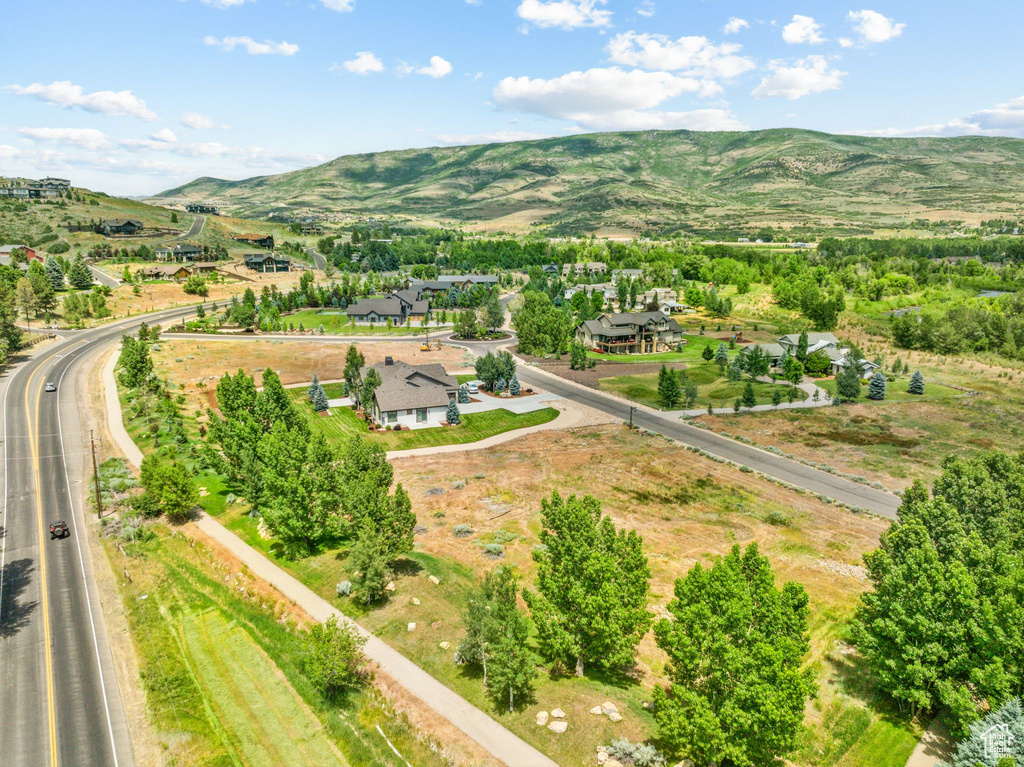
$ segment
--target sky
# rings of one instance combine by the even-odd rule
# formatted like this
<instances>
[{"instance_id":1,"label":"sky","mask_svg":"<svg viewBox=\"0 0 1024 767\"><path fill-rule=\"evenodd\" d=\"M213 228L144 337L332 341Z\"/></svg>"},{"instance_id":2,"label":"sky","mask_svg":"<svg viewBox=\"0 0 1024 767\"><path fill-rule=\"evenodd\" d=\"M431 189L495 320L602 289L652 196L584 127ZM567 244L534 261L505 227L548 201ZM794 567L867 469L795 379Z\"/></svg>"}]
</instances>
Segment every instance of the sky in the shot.
<instances>
[{"instance_id":1,"label":"sky","mask_svg":"<svg viewBox=\"0 0 1024 767\"><path fill-rule=\"evenodd\" d=\"M737 130L789 127L880 136L1024 135L1024 49L1018 37L1019 0L930 0L514 0L107 0L100 6L75 0L50 0L44 3L5 3L2 26L7 29L0 67L0 175L68 177L76 185L121 195L150 195L202 176L235 179L294 170L348 154L419 147L530 139L597 131L658 129Z\"/></svg>"}]
</instances>

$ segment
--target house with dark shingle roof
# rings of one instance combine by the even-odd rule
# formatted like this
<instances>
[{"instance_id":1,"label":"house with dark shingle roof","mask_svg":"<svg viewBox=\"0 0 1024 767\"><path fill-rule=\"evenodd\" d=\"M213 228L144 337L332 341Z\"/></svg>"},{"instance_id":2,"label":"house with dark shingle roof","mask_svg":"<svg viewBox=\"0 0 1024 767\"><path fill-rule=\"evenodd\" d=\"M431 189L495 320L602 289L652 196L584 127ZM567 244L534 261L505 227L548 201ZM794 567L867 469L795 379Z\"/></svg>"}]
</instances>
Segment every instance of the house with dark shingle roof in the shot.
<instances>
[{"instance_id":1,"label":"house with dark shingle roof","mask_svg":"<svg viewBox=\"0 0 1024 767\"><path fill-rule=\"evenodd\" d=\"M363 298L346 308L347 315L355 320L356 324L384 324L390 319L393 326L403 325L410 320L421 322L426 319L429 312L429 303L418 289L410 288L396 292L385 298Z\"/></svg>"},{"instance_id":2,"label":"house with dark shingle roof","mask_svg":"<svg viewBox=\"0 0 1024 767\"><path fill-rule=\"evenodd\" d=\"M273 235L251 234L240 234L232 237L233 240L248 245L273 250L275 243Z\"/></svg>"},{"instance_id":3,"label":"house with dark shingle roof","mask_svg":"<svg viewBox=\"0 0 1024 767\"><path fill-rule=\"evenodd\" d=\"M405 428L420 428L440 425L446 421L449 401L457 397L458 389L457 379L446 372L441 364L412 365L386 357L384 362L365 367L361 372L364 381L371 366L380 375L382 383L374 392L372 404L369 409L373 420L381 426L399 425Z\"/></svg>"},{"instance_id":4,"label":"house with dark shingle roof","mask_svg":"<svg viewBox=\"0 0 1024 767\"><path fill-rule=\"evenodd\" d=\"M291 260L288 256L280 255L273 253L265 254L248 254L244 256L244 264L249 270L261 273L270 273L289 272L291 268Z\"/></svg>"},{"instance_id":5,"label":"house with dark shingle roof","mask_svg":"<svg viewBox=\"0 0 1024 767\"><path fill-rule=\"evenodd\" d=\"M109 220L103 220L96 226L96 233L102 234L107 236L116 235L132 235L137 234L143 230L143 224L140 220L132 219L111 219Z\"/></svg>"},{"instance_id":6,"label":"house with dark shingle roof","mask_svg":"<svg viewBox=\"0 0 1024 767\"><path fill-rule=\"evenodd\" d=\"M682 328L675 320L658 311L650 312L605 314L594 320L585 320L576 327L575 336L578 341L590 349L609 354L639 354L669 351L682 341Z\"/></svg>"}]
</instances>

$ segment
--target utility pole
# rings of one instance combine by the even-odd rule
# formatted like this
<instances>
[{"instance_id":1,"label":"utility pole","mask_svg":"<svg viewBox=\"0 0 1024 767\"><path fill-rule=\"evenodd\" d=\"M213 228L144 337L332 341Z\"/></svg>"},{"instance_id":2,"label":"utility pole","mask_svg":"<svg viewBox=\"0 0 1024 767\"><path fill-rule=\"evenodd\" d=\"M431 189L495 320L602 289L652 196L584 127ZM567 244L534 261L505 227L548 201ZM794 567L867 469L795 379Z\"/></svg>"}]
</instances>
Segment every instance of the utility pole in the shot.
<instances>
[{"instance_id":1,"label":"utility pole","mask_svg":"<svg viewBox=\"0 0 1024 767\"><path fill-rule=\"evenodd\" d=\"M634 427L633 422L633 417L636 407L634 406L630 406L629 428L631 431Z\"/></svg>"},{"instance_id":2,"label":"utility pole","mask_svg":"<svg viewBox=\"0 0 1024 767\"><path fill-rule=\"evenodd\" d=\"M102 517L102 506L96 452L95 441L93 437L93 431L90 429L90 442L94 474L95 489L97 510L98 517Z\"/></svg>"}]
</instances>

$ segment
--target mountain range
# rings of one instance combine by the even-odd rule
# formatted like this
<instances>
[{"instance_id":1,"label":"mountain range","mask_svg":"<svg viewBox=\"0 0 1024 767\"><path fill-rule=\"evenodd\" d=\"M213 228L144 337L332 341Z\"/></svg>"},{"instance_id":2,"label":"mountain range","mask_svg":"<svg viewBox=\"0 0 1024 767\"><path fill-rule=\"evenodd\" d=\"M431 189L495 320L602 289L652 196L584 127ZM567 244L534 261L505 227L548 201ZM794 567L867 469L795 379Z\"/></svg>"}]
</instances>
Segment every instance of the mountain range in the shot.
<instances>
[{"instance_id":1,"label":"mountain range","mask_svg":"<svg viewBox=\"0 0 1024 767\"><path fill-rule=\"evenodd\" d=\"M232 215L280 219L307 217L342 221L385 216L412 222L460 226L470 230L515 233L537 230L550 234L622 233L661 236L683 233L733 235L752 232L768 226L789 228L793 234L874 232L914 222L960 220L973 224L989 218L1024 218L1024 140L998 137L892 138L834 135L795 128L742 132L645 131L587 134L531 141L393 151L343 156L315 167L235 181L204 177L149 198L160 204L205 200L218 203Z\"/></svg>"}]
</instances>

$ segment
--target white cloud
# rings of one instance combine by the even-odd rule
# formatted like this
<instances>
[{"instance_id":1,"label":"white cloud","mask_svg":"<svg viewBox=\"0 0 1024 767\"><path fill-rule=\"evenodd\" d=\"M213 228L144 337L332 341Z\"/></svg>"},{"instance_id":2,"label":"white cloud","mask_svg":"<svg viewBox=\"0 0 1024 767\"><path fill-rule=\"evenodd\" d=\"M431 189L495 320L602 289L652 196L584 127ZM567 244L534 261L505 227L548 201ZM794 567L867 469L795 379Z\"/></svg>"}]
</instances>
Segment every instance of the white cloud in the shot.
<instances>
[{"instance_id":1,"label":"white cloud","mask_svg":"<svg viewBox=\"0 0 1024 767\"><path fill-rule=\"evenodd\" d=\"M845 37L840 37L837 41L842 48L848 48L852 47L856 44L852 39Z\"/></svg>"},{"instance_id":2,"label":"white cloud","mask_svg":"<svg viewBox=\"0 0 1024 767\"><path fill-rule=\"evenodd\" d=\"M821 34L822 26L810 16L795 14L790 23L783 28L782 37L787 44L819 44L827 41Z\"/></svg>"},{"instance_id":3,"label":"white cloud","mask_svg":"<svg viewBox=\"0 0 1024 767\"><path fill-rule=\"evenodd\" d=\"M542 139L550 137L550 134L546 134L521 131L499 131L491 133L465 134L455 134L441 133L434 136L436 140L445 145L469 145L512 142Z\"/></svg>"},{"instance_id":4,"label":"white cloud","mask_svg":"<svg viewBox=\"0 0 1024 767\"><path fill-rule=\"evenodd\" d=\"M978 135L1024 137L1024 96L1005 102L998 103L992 108L979 110L963 118L956 118L944 123L917 126L908 128L890 128L852 131L862 135L887 136L947 136Z\"/></svg>"},{"instance_id":5,"label":"white cloud","mask_svg":"<svg viewBox=\"0 0 1024 767\"><path fill-rule=\"evenodd\" d=\"M215 8L224 9L237 6L244 4L248 0L200 0L203 4L215 7Z\"/></svg>"},{"instance_id":6,"label":"white cloud","mask_svg":"<svg viewBox=\"0 0 1024 767\"><path fill-rule=\"evenodd\" d=\"M151 139L155 141L170 143L176 143L178 140L176 135L169 128L163 128L150 135Z\"/></svg>"},{"instance_id":7,"label":"white cloud","mask_svg":"<svg viewBox=\"0 0 1024 767\"><path fill-rule=\"evenodd\" d=\"M781 60L772 60L768 66L771 74L765 76L751 94L754 98L775 97L782 97L792 100L811 94L832 90L839 89L846 73L831 67L824 56L812 55L789 64Z\"/></svg>"},{"instance_id":8,"label":"white cloud","mask_svg":"<svg viewBox=\"0 0 1024 767\"><path fill-rule=\"evenodd\" d=\"M850 11L846 19L853 25L854 31L859 35L862 43L867 44L884 42L900 36L907 24L903 23L898 23L875 10Z\"/></svg>"},{"instance_id":9,"label":"white cloud","mask_svg":"<svg viewBox=\"0 0 1024 767\"><path fill-rule=\"evenodd\" d=\"M325 158L321 155L277 150L259 146L230 146L217 142L181 142L169 130L162 130L151 135L150 139L125 139L120 142L120 147L131 152L166 152L184 157L209 159L216 158L228 159L249 167L264 167L282 164L293 164L297 163L307 165L323 162Z\"/></svg>"},{"instance_id":10,"label":"white cloud","mask_svg":"<svg viewBox=\"0 0 1024 767\"><path fill-rule=\"evenodd\" d=\"M428 76L434 78L441 78L451 73L452 69L451 63L439 56L431 56L429 65L421 67L415 70L417 74Z\"/></svg>"},{"instance_id":11,"label":"white cloud","mask_svg":"<svg viewBox=\"0 0 1024 767\"><path fill-rule=\"evenodd\" d=\"M749 58L735 55L742 47L734 43L713 44L704 36L685 36L673 41L669 37L659 34L643 34L630 31L615 36L607 46L611 62L654 70L682 71L700 77L729 79L754 68L754 62Z\"/></svg>"},{"instance_id":12,"label":"white cloud","mask_svg":"<svg viewBox=\"0 0 1024 767\"><path fill-rule=\"evenodd\" d=\"M33 140L71 144L92 150L101 150L107 148L111 145L106 135L101 130L84 128L47 128L20 128L18 133Z\"/></svg>"},{"instance_id":13,"label":"white cloud","mask_svg":"<svg viewBox=\"0 0 1024 767\"><path fill-rule=\"evenodd\" d=\"M274 55L291 56L299 51L299 46L285 41L277 42L269 40L258 42L247 36L231 36L220 38L213 36L206 36L203 41L205 45L217 47L224 51L232 51L237 47L243 47L249 55Z\"/></svg>"},{"instance_id":14,"label":"white cloud","mask_svg":"<svg viewBox=\"0 0 1024 767\"><path fill-rule=\"evenodd\" d=\"M117 116L129 116L147 120L154 120L158 117L154 112L148 109L144 100L136 96L129 90L115 92L108 90L85 93L83 87L66 80L54 82L48 85L36 83L27 86L9 85L4 89L16 94L31 96L39 100L67 108L77 107L89 112Z\"/></svg>"},{"instance_id":15,"label":"white cloud","mask_svg":"<svg viewBox=\"0 0 1024 767\"><path fill-rule=\"evenodd\" d=\"M642 0L635 10L637 14L646 18L654 17L656 10L655 3L651 0Z\"/></svg>"},{"instance_id":16,"label":"white cloud","mask_svg":"<svg viewBox=\"0 0 1024 767\"><path fill-rule=\"evenodd\" d=\"M605 5L606 0L522 0L517 9L517 16L540 28L557 27L564 29L570 29L582 27L605 27L610 25L612 12L597 7Z\"/></svg>"},{"instance_id":17,"label":"white cloud","mask_svg":"<svg viewBox=\"0 0 1024 767\"><path fill-rule=\"evenodd\" d=\"M749 22L744 19L736 17L730 17L724 26L722 30L724 34L735 34L744 29L750 26Z\"/></svg>"},{"instance_id":18,"label":"white cloud","mask_svg":"<svg viewBox=\"0 0 1024 767\"><path fill-rule=\"evenodd\" d=\"M739 129L742 124L726 109L697 110L692 112L660 112L651 110L667 100L685 93L698 93L706 87L706 83L694 78L683 77L667 72L627 71L617 67L572 72L553 79L505 78L494 88L493 95L496 104L505 109L527 112L547 117L572 121L586 128L595 130L668 128L715 129Z\"/></svg>"},{"instance_id":19,"label":"white cloud","mask_svg":"<svg viewBox=\"0 0 1024 767\"><path fill-rule=\"evenodd\" d=\"M227 130L230 126L218 123L211 118L202 114L191 112L187 112L182 115L179 122L186 127L198 130L220 129Z\"/></svg>"},{"instance_id":20,"label":"white cloud","mask_svg":"<svg viewBox=\"0 0 1024 767\"><path fill-rule=\"evenodd\" d=\"M354 8L355 0L321 0L322 5L327 9L338 12L351 12Z\"/></svg>"},{"instance_id":21,"label":"white cloud","mask_svg":"<svg viewBox=\"0 0 1024 767\"><path fill-rule=\"evenodd\" d=\"M343 70L348 72L362 75L371 73L380 72L385 68L383 62L370 51L358 51L354 59L344 61L340 66L336 64L329 67L330 71L339 71Z\"/></svg>"}]
</instances>

